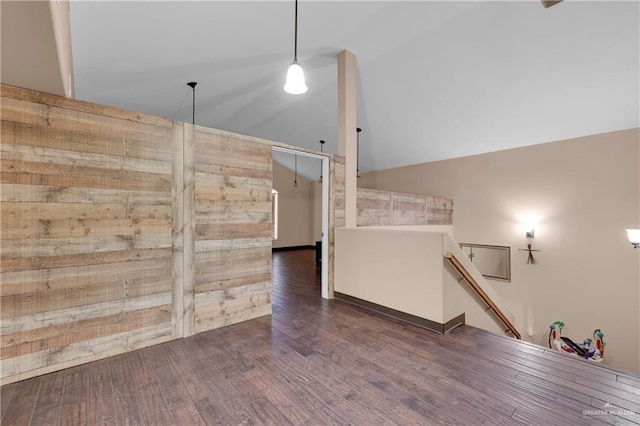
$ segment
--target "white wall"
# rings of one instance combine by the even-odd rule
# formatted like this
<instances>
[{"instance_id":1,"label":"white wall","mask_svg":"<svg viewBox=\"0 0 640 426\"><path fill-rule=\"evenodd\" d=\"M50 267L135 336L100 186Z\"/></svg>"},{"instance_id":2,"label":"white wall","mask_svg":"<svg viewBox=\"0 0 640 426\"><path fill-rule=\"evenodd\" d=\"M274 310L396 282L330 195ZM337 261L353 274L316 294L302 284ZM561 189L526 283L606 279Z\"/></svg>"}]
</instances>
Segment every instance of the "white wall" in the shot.
<instances>
[{"instance_id":1,"label":"white wall","mask_svg":"<svg viewBox=\"0 0 640 426\"><path fill-rule=\"evenodd\" d=\"M457 241L511 246L512 252L512 283L492 281L494 288L508 304L525 339L546 346L548 326L557 319L566 323L565 334L579 341L590 336L595 327L603 329L607 343L605 363L640 374L640 250L633 250L626 238L625 228L640 228L640 129L627 130L486 154L386 170L362 175L359 185L379 189L432 194L452 198L454 203L454 234ZM527 247L523 223L530 215L537 220L534 248L543 250L535 254L540 263L534 266L525 264L526 253L518 250Z\"/></svg>"},{"instance_id":2,"label":"white wall","mask_svg":"<svg viewBox=\"0 0 640 426\"><path fill-rule=\"evenodd\" d=\"M321 196L322 190L321 185L314 181L310 181L298 175L297 179L298 187L293 187L294 172L274 162L273 169L273 186L278 192L278 214L279 218L278 225L278 239L273 241L272 247L276 248L315 245L315 242L321 240L321 216L322 200Z\"/></svg>"},{"instance_id":3,"label":"white wall","mask_svg":"<svg viewBox=\"0 0 640 426\"><path fill-rule=\"evenodd\" d=\"M434 233L380 229L376 227L363 228L335 228L335 267L334 290L348 295L442 324L452 318L444 318L443 272L442 263L443 240L441 233Z\"/></svg>"}]
</instances>

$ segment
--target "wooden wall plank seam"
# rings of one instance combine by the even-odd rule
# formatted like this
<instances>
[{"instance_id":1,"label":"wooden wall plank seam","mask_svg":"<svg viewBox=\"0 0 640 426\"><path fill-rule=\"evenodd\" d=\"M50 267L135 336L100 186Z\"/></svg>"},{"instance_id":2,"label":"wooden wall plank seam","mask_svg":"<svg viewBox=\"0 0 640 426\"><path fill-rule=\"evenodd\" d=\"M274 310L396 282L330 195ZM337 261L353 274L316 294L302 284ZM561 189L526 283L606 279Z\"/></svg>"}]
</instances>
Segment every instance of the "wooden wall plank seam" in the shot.
<instances>
[{"instance_id":1,"label":"wooden wall plank seam","mask_svg":"<svg viewBox=\"0 0 640 426\"><path fill-rule=\"evenodd\" d=\"M184 337L185 333L184 327L185 319L185 296L183 290L185 286L184 252L185 242L184 234L185 228L185 189L183 185L184 179L184 127L178 123L174 123L173 129L172 146L172 215L173 219L172 224L172 263L173 269L172 274L173 278L172 297L172 323L174 328L173 335L176 338Z\"/></svg>"},{"instance_id":2,"label":"wooden wall plank seam","mask_svg":"<svg viewBox=\"0 0 640 426\"><path fill-rule=\"evenodd\" d=\"M182 290L183 294L184 302L183 310L184 314L183 336L186 337L195 334L195 304L194 300L195 282L195 265L194 261L195 249L195 223L194 219L195 201L195 162L196 155L195 146L195 126L183 122L183 144L184 149L183 160L183 184L184 192L183 205L184 223L183 227L184 249L183 267L184 273L184 277Z\"/></svg>"}]
</instances>

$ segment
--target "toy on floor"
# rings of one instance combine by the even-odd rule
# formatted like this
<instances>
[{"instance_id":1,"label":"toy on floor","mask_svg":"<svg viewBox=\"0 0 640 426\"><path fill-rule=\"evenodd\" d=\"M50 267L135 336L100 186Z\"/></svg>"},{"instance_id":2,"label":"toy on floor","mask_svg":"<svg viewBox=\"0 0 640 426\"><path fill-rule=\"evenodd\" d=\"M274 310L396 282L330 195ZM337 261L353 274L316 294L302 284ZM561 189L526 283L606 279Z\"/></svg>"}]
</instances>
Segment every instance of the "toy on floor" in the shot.
<instances>
[{"instance_id":1,"label":"toy on floor","mask_svg":"<svg viewBox=\"0 0 640 426\"><path fill-rule=\"evenodd\" d=\"M580 344L576 343L567 337L561 336L564 323L559 320L550 325L550 329L548 341L550 348L578 357L584 358L594 362L602 362L604 355L604 348L605 344L602 331L599 329L594 330L593 335L593 339L587 338Z\"/></svg>"}]
</instances>

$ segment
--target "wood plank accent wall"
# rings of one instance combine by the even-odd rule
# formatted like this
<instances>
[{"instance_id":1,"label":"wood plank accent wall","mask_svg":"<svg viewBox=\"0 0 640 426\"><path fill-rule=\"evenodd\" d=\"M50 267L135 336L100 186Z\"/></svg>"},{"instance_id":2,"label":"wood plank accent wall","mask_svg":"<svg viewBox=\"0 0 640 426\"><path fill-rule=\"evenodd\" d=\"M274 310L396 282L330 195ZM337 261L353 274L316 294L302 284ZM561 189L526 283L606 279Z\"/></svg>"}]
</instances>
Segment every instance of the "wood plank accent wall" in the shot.
<instances>
[{"instance_id":1,"label":"wood plank accent wall","mask_svg":"<svg viewBox=\"0 0 640 426\"><path fill-rule=\"evenodd\" d=\"M330 198L334 198L334 221L333 225L336 227L345 227L345 180L346 166L344 157L336 156L332 164L332 173L331 177L333 182Z\"/></svg>"},{"instance_id":2,"label":"wood plank accent wall","mask_svg":"<svg viewBox=\"0 0 640 426\"><path fill-rule=\"evenodd\" d=\"M272 142L17 88L0 85L2 132L0 183L1 216L0 301L0 385L271 313L271 230Z\"/></svg>"},{"instance_id":3,"label":"wood plank accent wall","mask_svg":"<svg viewBox=\"0 0 640 426\"><path fill-rule=\"evenodd\" d=\"M271 313L271 263L272 229L271 193L272 185L272 145L251 138L197 126L195 133L195 150L197 154L195 162L195 246L194 265L195 269L194 316L196 333L266 315Z\"/></svg>"},{"instance_id":4,"label":"wood plank accent wall","mask_svg":"<svg viewBox=\"0 0 640 426\"><path fill-rule=\"evenodd\" d=\"M345 175L346 171L345 158L340 156L334 156L330 158L330 162L329 211L329 238L328 255L329 259L328 268L328 292L329 298L333 298L334 291L335 261L335 228L341 227L345 227Z\"/></svg>"},{"instance_id":5,"label":"wood plank accent wall","mask_svg":"<svg viewBox=\"0 0 640 426\"><path fill-rule=\"evenodd\" d=\"M1 146L0 185L0 248L0 384L12 382L271 313L272 146L282 144L8 86L0 85ZM323 153L330 158L329 207L329 297L333 295L334 228L344 226L344 158ZM446 199L409 197L394 199L405 207L392 213L396 222L410 222L421 216L450 222L450 205ZM366 217L389 217L389 213L376 213L372 204L362 210ZM371 193L363 198L370 201L379 196Z\"/></svg>"},{"instance_id":6,"label":"wood plank accent wall","mask_svg":"<svg viewBox=\"0 0 640 426\"><path fill-rule=\"evenodd\" d=\"M359 188L357 194L357 226L417 225L446 224L452 224L452 200L446 198L422 195Z\"/></svg>"},{"instance_id":7,"label":"wood plank accent wall","mask_svg":"<svg viewBox=\"0 0 640 426\"><path fill-rule=\"evenodd\" d=\"M2 85L1 92L1 249L0 301L1 305L1 382L5 383L168 340L174 337L172 294L173 277L172 220L173 216L172 157L174 138L173 123L168 120L74 101Z\"/></svg>"}]
</instances>

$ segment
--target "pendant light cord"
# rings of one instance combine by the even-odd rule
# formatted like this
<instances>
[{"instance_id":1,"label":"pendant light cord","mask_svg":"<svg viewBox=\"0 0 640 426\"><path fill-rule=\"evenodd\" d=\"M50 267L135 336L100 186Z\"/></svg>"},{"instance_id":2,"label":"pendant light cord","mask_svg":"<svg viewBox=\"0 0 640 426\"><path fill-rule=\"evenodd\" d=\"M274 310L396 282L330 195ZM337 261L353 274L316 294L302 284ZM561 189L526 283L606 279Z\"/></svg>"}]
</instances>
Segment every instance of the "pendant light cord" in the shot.
<instances>
[{"instance_id":1,"label":"pendant light cord","mask_svg":"<svg viewBox=\"0 0 640 426\"><path fill-rule=\"evenodd\" d=\"M295 14L294 35L294 62L297 62L297 37L298 17L298 0L295 0Z\"/></svg>"}]
</instances>

